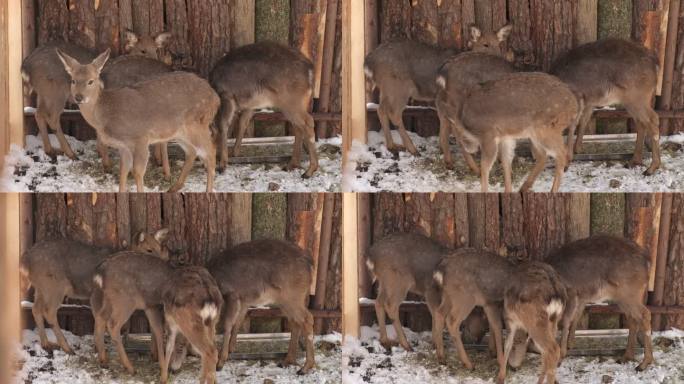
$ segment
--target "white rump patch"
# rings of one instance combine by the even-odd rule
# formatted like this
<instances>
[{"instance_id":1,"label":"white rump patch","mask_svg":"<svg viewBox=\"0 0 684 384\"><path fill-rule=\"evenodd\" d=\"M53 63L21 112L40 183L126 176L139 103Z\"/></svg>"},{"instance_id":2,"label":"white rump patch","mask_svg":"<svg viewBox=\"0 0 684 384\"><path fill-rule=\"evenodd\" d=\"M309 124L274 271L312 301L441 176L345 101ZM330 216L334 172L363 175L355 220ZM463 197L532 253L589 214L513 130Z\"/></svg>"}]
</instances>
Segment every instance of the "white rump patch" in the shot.
<instances>
[{"instance_id":1,"label":"white rump patch","mask_svg":"<svg viewBox=\"0 0 684 384\"><path fill-rule=\"evenodd\" d=\"M439 75L436 80L436 84L442 89L446 89L446 79L443 75Z\"/></svg>"},{"instance_id":2,"label":"white rump patch","mask_svg":"<svg viewBox=\"0 0 684 384\"><path fill-rule=\"evenodd\" d=\"M433 275L433 279L440 287L443 286L443 273L440 271L436 271Z\"/></svg>"},{"instance_id":3,"label":"white rump patch","mask_svg":"<svg viewBox=\"0 0 684 384\"><path fill-rule=\"evenodd\" d=\"M364 72L367 78L372 79L373 77L373 72L368 66L364 66Z\"/></svg>"},{"instance_id":4,"label":"white rump patch","mask_svg":"<svg viewBox=\"0 0 684 384\"><path fill-rule=\"evenodd\" d=\"M96 274L93 278L93 281L98 287L103 288L103 279L101 275L100 274Z\"/></svg>"},{"instance_id":5,"label":"white rump patch","mask_svg":"<svg viewBox=\"0 0 684 384\"><path fill-rule=\"evenodd\" d=\"M562 313L564 309L564 305L561 301L557 299L553 299L546 307L546 311L549 316L554 316L552 315L560 316Z\"/></svg>"},{"instance_id":6,"label":"white rump patch","mask_svg":"<svg viewBox=\"0 0 684 384\"><path fill-rule=\"evenodd\" d=\"M366 265L371 272L374 272L374 264L372 260L368 259L366 261Z\"/></svg>"},{"instance_id":7,"label":"white rump patch","mask_svg":"<svg viewBox=\"0 0 684 384\"><path fill-rule=\"evenodd\" d=\"M218 312L217 306L213 303L205 303L205 304L199 313L204 322L208 319L213 319L217 316Z\"/></svg>"},{"instance_id":8,"label":"white rump patch","mask_svg":"<svg viewBox=\"0 0 684 384\"><path fill-rule=\"evenodd\" d=\"M19 271L22 276L28 277L29 273L29 272L25 265L21 264L20 265Z\"/></svg>"},{"instance_id":9,"label":"white rump patch","mask_svg":"<svg viewBox=\"0 0 684 384\"><path fill-rule=\"evenodd\" d=\"M22 70L21 73L22 79L24 83L30 83L30 77L28 73Z\"/></svg>"}]
</instances>

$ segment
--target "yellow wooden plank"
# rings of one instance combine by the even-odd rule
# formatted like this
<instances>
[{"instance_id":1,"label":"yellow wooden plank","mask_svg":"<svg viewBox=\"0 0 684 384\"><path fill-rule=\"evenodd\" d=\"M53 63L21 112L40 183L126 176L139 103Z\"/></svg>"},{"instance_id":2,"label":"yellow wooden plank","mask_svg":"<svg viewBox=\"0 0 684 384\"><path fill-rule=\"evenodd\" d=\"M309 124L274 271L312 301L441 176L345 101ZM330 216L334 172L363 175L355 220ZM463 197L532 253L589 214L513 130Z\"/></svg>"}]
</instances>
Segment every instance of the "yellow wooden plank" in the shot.
<instances>
[{"instance_id":1,"label":"yellow wooden plank","mask_svg":"<svg viewBox=\"0 0 684 384\"><path fill-rule=\"evenodd\" d=\"M358 275L358 245L357 241L358 221L358 206L357 195L354 193L343 193L343 241L342 280L343 286L342 290L343 294L342 301L343 332L345 339L348 337L358 338L360 325L359 308Z\"/></svg>"},{"instance_id":2,"label":"yellow wooden plank","mask_svg":"<svg viewBox=\"0 0 684 384\"><path fill-rule=\"evenodd\" d=\"M8 75L8 92L9 108L8 112L9 124L9 143L19 145L23 147L24 143L23 88L21 73L21 65L23 58L22 17L22 11L21 0L8 0L8 51L7 56L9 64Z\"/></svg>"},{"instance_id":3,"label":"yellow wooden plank","mask_svg":"<svg viewBox=\"0 0 684 384\"><path fill-rule=\"evenodd\" d=\"M12 364L13 360L9 355L10 351L14 351L14 346L19 342L20 334L20 304L19 273L20 241L20 194L4 194L0 193L0 308L3 308L0 323L0 382L9 383L13 371L16 367Z\"/></svg>"},{"instance_id":4,"label":"yellow wooden plank","mask_svg":"<svg viewBox=\"0 0 684 384\"><path fill-rule=\"evenodd\" d=\"M343 132L343 163L346 163L349 151L353 140L366 143L366 110L365 87L365 78L363 67L365 52L365 8L363 0L350 0L343 2L342 22L343 80L342 90L343 94L342 128Z\"/></svg>"}]
</instances>

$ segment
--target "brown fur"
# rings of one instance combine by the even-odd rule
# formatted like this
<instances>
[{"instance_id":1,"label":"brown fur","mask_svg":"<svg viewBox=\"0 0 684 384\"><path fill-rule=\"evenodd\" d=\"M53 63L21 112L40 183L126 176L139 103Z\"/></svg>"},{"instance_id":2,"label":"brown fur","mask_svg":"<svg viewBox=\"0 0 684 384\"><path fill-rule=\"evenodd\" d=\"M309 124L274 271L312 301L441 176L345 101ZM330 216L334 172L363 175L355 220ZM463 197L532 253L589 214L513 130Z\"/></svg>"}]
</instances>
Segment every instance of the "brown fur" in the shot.
<instances>
[{"instance_id":1,"label":"brown fur","mask_svg":"<svg viewBox=\"0 0 684 384\"><path fill-rule=\"evenodd\" d=\"M168 382L168 368L174 349L177 334L180 332L200 354L202 361L200 384L213 384L216 380L216 367L218 359L218 352L214 341L216 328L223 303L222 295L214 279L205 268L195 266L181 268L176 271L172 279L168 281L163 294L163 301L165 317L170 331L166 346L165 358L162 367L162 383ZM202 315L205 308L212 308L211 314Z\"/></svg>"},{"instance_id":2,"label":"brown fur","mask_svg":"<svg viewBox=\"0 0 684 384\"><path fill-rule=\"evenodd\" d=\"M390 351L393 343L387 336L385 320L385 312L389 316L397 333L400 345L407 351L412 350L403 331L399 314L399 306L409 292L417 294L432 299L436 297L436 293L427 294L433 289L432 278L433 271L442 258L449 250L433 240L419 234L397 233L385 237L377 242L368 250L367 263L371 273L378 280L378 294L374 304L380 332L380 341L384 348ZM427 305L432 314L436 308L438 302L428 300Z\"/></svg>"},{"instance_id":3,"label":"brown fur","mask_svg":"<svg viewBox=\"0 0 684 384\"><path fill-rule=\"evenodd\" d=\"M303 175L304 179L311 177L318 168L318 161L315 143L314 121L309 112L313 91L313 65L305 56L295 49L273 42L260 42L232 50L216 64L210 75L210 82L219 94L222 102L218 122L221 134L221 141L218 149L220 157L219 169L223 170L227 164L228 155L225 148L231 125L239 113L239 120L233 156L239 156L239 148L243 137L256 109L269 107L279 109L294 127L295 139L292 159L288 166L290 170L301 166L301 157L302 141L307 150L310 160L309 168Z\"/></svg>"},{"instance_id":4,"label":"brown fur","mask_svg":"<svg viewBox=\"0 0 684 384\"><path fill-rule=\"evenodd\" d=\"M87 122L95 128L102 143L118 149L121 157L121 166L119 186L120 192L126 192L128 175L132 167L138 193L144 191L143 182L149 156L149 145L177 140L186 152L186 159L180 177L169 192L177 192L182 188L197 155L203 160L207 173L207 192L212 192L215 169L215 148L210 127L220 104L219 98L206 81L191 73L177 72L160 75L126 88L104 89L99 76L110 54L108 50L88 65L81 65L65 54L60 54L64 65L74 80L71 87L71 92Z\"/></svg>"},{"instance_id":5,"label":"brown fur","mask_svg":"<svg viewBox=\"0 0 684 384\"><path fill-rule=\"evenodd\" d=\"M390 122L398 127L404 147L415 156L417 151L409 136L403 123L402 114L409 100L433 102L437 94L438 88L435 81L439 69L448 58L457 54L456 50L450 49L443 49L414 41L401 40L384 43L379 46L366 57L365 64L365 70L368 82L380 90L380 99L378 115L385 137L387 149L396 153L399 149L394 143L390 131ZM468 45L473 51L490 53L496 55L502 54L500 44L507 40L512 26L508 25L495 32L483 33L476 27L472 25Z\"/></svg>"},{"instance_id":6,"label":"brown fur","mask_svg":"<svg viewBox=\"0 0 684 384\"><path fill-rule=\"evenodd\" d=\"M522 186L520 191L528 191L544 168L548 155L556 159L556 171L551 192L558 192L568 158L562 133L567 128L573 134L582 106L581 102L566 84L553 76L542 73L514 73L471 89L463 104L459 119L449 120L460 136L464 138L466 150L472 153L481 148L481 183L483 192L488 192L489 174L499 151L504 172L505 186L506 192L512 192L512 173L511 166L517 139L527 138L531 139L533 154L536 160L535 166Z\"/></svg>"},{"instance_id":7,"label":"brown fur","mask_svg":"<svg viewBox=\"0 0 684 384\"><path fill-rule=\"evenodd\" d=\"M550 72L568 84L584 98L586 104L579 124L577 137L573 151L580 151L584 132L591 118L594 108L612 104L622 104L637 124L637 143L634 154L629 166L642 165L643 149L646 133L650 136L653 153L652 162L644 174L651 175L660 167L659 126L659 118L651 106L655 95L657 84L658 61L654 54L639 44L630 41L618 39L604 39L574 48L561 57L554 63ZM568 142L572 145L573 137L571 133Z\"/></svg>"}]
</instances>

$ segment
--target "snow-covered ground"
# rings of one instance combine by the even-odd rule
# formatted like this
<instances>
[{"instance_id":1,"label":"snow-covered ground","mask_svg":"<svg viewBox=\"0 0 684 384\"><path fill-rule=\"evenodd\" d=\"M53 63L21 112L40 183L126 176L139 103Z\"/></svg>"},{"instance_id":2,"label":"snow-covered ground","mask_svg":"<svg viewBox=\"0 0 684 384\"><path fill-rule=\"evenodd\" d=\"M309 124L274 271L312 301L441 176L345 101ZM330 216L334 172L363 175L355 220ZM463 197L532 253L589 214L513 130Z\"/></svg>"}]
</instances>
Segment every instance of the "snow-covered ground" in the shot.
<instances>
[{"instance_id":1,"label":"snow-covered ground","mask_svg":"<svg viewBox=\"0 0 684 384\"><path fill-rule=\"evenodd\" d=\"M71 357L60 351L54 351L51 356L41 348L37 334L32 331L23 331L23 342L19 358L20 369L15 381L16 384L78 384L101 383L105 384L122 383L138 384L159 382L159 364L151 362L149 355L140 356L132 352L127 353L137 371L133 377L125 372L108 342L110 369L99 368L92 336L79 337L65 331L65 335L77 354ZM217 372L217 383L243 383L247 384L280 383L325 384L339 383L341 379L341 362L340 334L316 337L316 369L308 374L301 376L296 374L298 367L279 368L276 361L229 361L221 371ZM196 357L189 357L178 374L171 374L169 383L178 384L196 383L199 378L200 360ZM48 331L50 340L55 341L53 333ZM303 364L303 351L298 362ZM287 347L285 341L282 346L286 352Z\"/></svg>"},{"instance_id":2,"label":"snow-covered ground","mask_svg":"<svg viewBox=\"0 0 684 384\"><path fill-rule=\"evenodd\" d=\"M388 151L384 143L384 136L379 132L369 131L368 136L368 145L354 142L350 154L350 161L345 170L343 189L347 191L368 192L388 191L401 192L479 192L481 188L479 178L468 169L456 146L452 145L456 167L451 171L445 168L437 137L423 138L412 132L408 132L420 155L416 158L407 152L400 152L398 158ZM649 192L654 191L671 192L684 190L684 151L681 146L684 141L684 133L663 139L662 166L655 175L647 177L642 175L645 167L626 169L624 161L574 161L564 175L561 186L561 192ZM531 169L534 161L530 158L517 156L514 162L514 189L518 189ZM534 185L533 190L540 192L550 192L554 169L552 159ZM490 178L490 191L503 191L503 175L498 161L492 170ZM401 144L401 140L396 130L392 130L395 143ZM646 157L645 164L650 164L650 157Z\"/></svg>"},{"instance_id":3,"label":"snow-covered ground","mask_svg":"<svg viewBox=\"0 0 684 384\"><path fill-rule=\"evenodd\" d=\"M355 341L347 341L342 349L343 369L343 384L375 383L387 384L440 383L477 384L494 383L498 370L496 360L490 357L487 351L467 351L475 366L475 371L467 371L458 359L450 341L446 341L448 365L444 366L437 363L429 332L417 333L405 329L407 336L415 351L407 352L400 348L393 348L392 353L386 353L380 344L377 327L362 327L360 339ZM557 371L557 382L564 383L592 384L596 383L631 384L680 383L684 382L684 331L673 330L654 334L654 355L656 363L643 372L633 370L637 363L619 364L611 357L566 357ZM539 354L528 353L522 367L516 371L508 370L506 383L515 384L531 383L537 381L540 364ZM388 335L392 338L396 337L393 326L388 326ZM637 358L641 359L641 354L637 352Z\"/></svg>"},{"instance_id":4,"label":"snow-covered ground","mask_svg":"<svg viewBox=\"0 0 684 384\"><path fill-rule=\"evenodd\" d=\"M26 139L26 148L12 146L5 160L5 167L0 174L0 191L9 192L79 192L88 191L107 192L118 191L118 154L114 151L110 151L114 165L113 173L105 173L97 151L95 141L79 141L72 137L66 136L72 148L79 157L79 161L73 161L64 156L59 156L54 164L42 149L42 142L39 137L28 135ZM341 182L341 137L318 141L319 171L311 179L301 179L302 169L289 172L282 169L283 164L230 164L224 173L215 175L215 191L220 192L302 192L339 191ZM160 168L151 161L145 176L145 189L149 192L162 192L168 190L178 177L183 162L182 156L177 160L172 159L172 177L168 180L164 178ZM204 192L206 188L206 172L198 159L182 191L187 192ZM132 174L129 178L129 191L136 191ZM53 147L60 148L55 135L50 135ZM291 154L291 146L284 151ZM308 167L308 160L303 165Z\"/></svg>"}]
</instances>

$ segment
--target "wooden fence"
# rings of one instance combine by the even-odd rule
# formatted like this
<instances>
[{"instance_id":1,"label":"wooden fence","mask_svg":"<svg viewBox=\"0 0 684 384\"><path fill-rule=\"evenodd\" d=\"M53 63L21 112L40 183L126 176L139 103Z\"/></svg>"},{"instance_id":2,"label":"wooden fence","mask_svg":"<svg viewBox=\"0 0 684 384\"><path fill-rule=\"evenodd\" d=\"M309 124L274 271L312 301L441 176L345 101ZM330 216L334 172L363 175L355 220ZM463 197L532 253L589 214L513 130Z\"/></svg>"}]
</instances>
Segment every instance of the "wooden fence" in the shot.
<instances>
[{"instance_id":1,"label":"wooden fence","mask_svg":"<svg viewBox=\"0 0 684 384\"><path fill-rule=\"evenodd\" d=\"M137 232L169 228L170 232L168 245L171 250L186 250L191 262L196 265L204 265L211 257L236 244L254 239L277 238L290 240L309 250L315 259L316 280L311 289L310 307L316 316L316 331L321 332L339 331L341 269L341 195L332 194L91 194L23 194L22 209L29 212L21 226L22 252L36 242L54 235L60 235L86 243L123 249ZM67 329L80 334L92 331L92 319L88 311L66 311L62 312ZM260 320L252 320L251 330L276 332L282 329L281 319L268 310L253 314ZM145 332L148 328L143 316L138 316L133 322L133 332ZM32 327L30 316L24 316ZM251 329L248 323L244 330Z\"/></svg>"},{"instance_id":2,"label":"wooden fence","mask_svg":"<svg viewBox=\"0 0 684 384\"><path fill-rule=\"evenodd\" d=\"M193 71L206 77L217 61L230 49L257 41L272 40L296 47L315 63L314 112L341 112L341 13L339 0L241 0L237 1L221 0L70 0L66 1L44 0L22 0L23 34L23 55L28 55L37 45L56 39L62 39L99 51L111 48L114 55L122 53L125 43L124 34L127 28L141 34L155 35L166 30L174 35L169 50L176 68ZM328 137L340 132L339 122L317 121L318 137ZM80 138L94 138L94 132L83 123L71 124L70 133ZM274 135L282 130L256 127L259 135ZM30 131L34 133L33 119L28 119Z\"/></svg>"},{"instance_id":3,"label":"wooden fence","mask_svg":"<svg viewBox=\"0 0 684 384\"><path fill-rule=\"evenodd\" d=\"M467 246L494 251L504 256L525 259L543 260L551 250L568 242L596 234L613 234L633 239L648 250L652 261L652 266L648 303L654 306L672 306L681 308L684 304L684 194L442 194L402 194L380 193L366 196L359 210L361 217L359 222L366 223L360 230L361 252L376 240L392 232L417 232L428 236L449 247ZM684 328L684 311L672 312L664 316L654 315L654 329L673 327ZM365 259L360 257L360 295L374 297L365 266ZM424 314L406 314L407 324L415 324L419 328L430 324L425 322ZM594 326L605 327L604 323L596 322ZM367 317L365 321L374 321L374 317Z\"/></svg>"},{"instance_id":4,"label":"wooden fence","mask_svg":"<svg viewBox=\"0 0 684 384\"><path fill-rule=\"evenodd\" d=\"M684 53L681 36L684 32L684 23L680 25L680 1L676 0L429 0L420 1L366 0L366 50L370 51L381 42L396 38L409 38L444 47L464 49L470 35L469 26L475 24L484 30L495 30L511 22L513 29L506 49L515 54L515 65L524 70L548 70L555 59L564 52L578 45L608 37L617 37L635 40L654 50L658 54L661 69L658 94L657 109L664 111L684 108L684 62L681 58ZM420 117L411 122L414 130L421 135L436 135L438 124L436 116L424 117ZM629 129L623 120L602 120L598 127L598 133L622 133ZM660 126L663 135L684 129L684 121L679 118L671 121L664 119Z\"/></svg>"}]
</instances>

